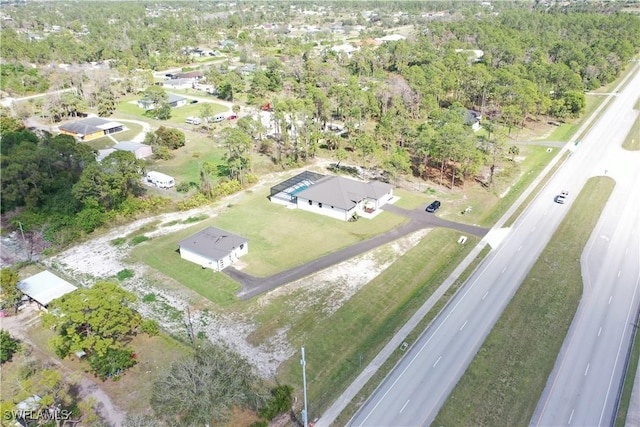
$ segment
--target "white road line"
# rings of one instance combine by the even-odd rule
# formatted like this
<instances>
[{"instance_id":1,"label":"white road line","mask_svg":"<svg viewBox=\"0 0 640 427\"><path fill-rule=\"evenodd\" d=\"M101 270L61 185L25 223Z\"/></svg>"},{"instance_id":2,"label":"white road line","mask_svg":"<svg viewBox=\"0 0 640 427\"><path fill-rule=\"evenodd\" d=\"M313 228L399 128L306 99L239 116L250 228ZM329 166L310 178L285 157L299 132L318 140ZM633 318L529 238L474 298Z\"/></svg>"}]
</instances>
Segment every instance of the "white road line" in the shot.
<instances>
[{"instance_id":1,"label":"white road line","mask_svg":"<svg viewBox=\"0 0 640 427\"><path fill-rule=\"evenodd\" d=\"M626 256L628 253L629 248L626 248L625 253Z\"/></svg>"},{"instance_id":2,"label":"white road line","mask_svg":"<svg viewBox=\"0 0 640 427\"><path fill-rule=\"evenodd\" d=\"M517 250L518 253L522 248L523 247L521 244L520 246Z\"/></svg>"},{"instance_id":3,"label":"white road line","mask_svg":"<svg viewBox=\"0 0 640 427\"><path fill-rule=\"evenodd\" d=\"M621 270L620 269L617 276L619 279L621 272Z\"/></svg>"},{"instance_id":4,"label":"white road line","mask_svg":"<svg viewBox=\"0 0 640 427\"><path fill-rule=\"evenodd\" d=\"M403 406L399 412L400 413L404 412L403 411L406 407L410 401L410 400L411 399L407 400L405 404Z\"/></svg>"},{"instance_id":5,"label":"white road line","mask_svg":"<svg viewBox=\"0 0 640 427\"><path fill-rule=\"evenodd\" d=\"M483 295L482 300L484 300L488 294L488 291Z\"/></svg>"},{"instance_id":6,"label":"white road line","mask_svg":"<svg viewBox=\"0 0 640 427\"><path fill-rule=\"evenodd\" d=\"M570 417L568 421L569 426L571 423L574 412L574 410L572 410L571 413Z\"/></svg>"},{"instance_id":7,"label":"white road line","mask_svg":"<svg viewBox=\"0 0 640 427\"><path fill-rule=\"evenodd\" d=\"M536 229L536 227L534 226L531 231L532 232L534 232Z\"/></svg>"},{"instance_id":8,"label":"white road line","mask_svg":"<svg viewBox=\"0 0 640 427\"><path fill-rule=\"evenodd\" d=\"M442 357L441 355L436 361L433 366L435 368L437 364L438 364Z\"/></svg>"},{"instance_id":9,"label":"white road line","mask_svg":"<svg viewBox=\"0 0 640 427\"><path fill-rule=\"evenodd\" d=\"M504 267L501 273L502 274L506 271L507 267Z\"/></svg>"},{"instance_id":10,"label":"white road line","mask_svg":"<svg viewBox=\"0 0 640 427\"><path fill-rule=\"evenodd\" d=\"M459 330L462 331L468 322L468 320L464 322L464 323Z\"/></svg>"},{"instance_id":11,"label":"white road line","mask_svg":"<svg viewBox=\"0 0 640 427\"><path fill-rule=\"evenodd\" d=\"M548 210L546 210L543 215L546 216L548 212Z\"/></svg>"},{"instance_id":12,"label":"white road line","mask_svg":"<svg viewBox=\"0 0 640 427\"><path fill-rule=\"evenodd\" d=\"M589 370L590 364L588 363L584 373L584 377L585 376L587 375Z\"/></svg>"},{"instance_id":13,"label":"white road line","mask_svg":"<svg viewBox=\"0 0 640 427\"><path fill-rule=\"evenodd\" d=\"M598 333L597 337L598 336L599 337L601 333L602 329L602 327L600 327Z\"/></svg>"},{"instance_id":14,"label":"white road line","mask_svg":"<svg viewBox=\"0 0 640 427\"><path fill-rule=\"evenodd\" d=\"M610 305L610 304L612 300L612 296L610 296L608 304Z\"/></svg>"}]
</instances>

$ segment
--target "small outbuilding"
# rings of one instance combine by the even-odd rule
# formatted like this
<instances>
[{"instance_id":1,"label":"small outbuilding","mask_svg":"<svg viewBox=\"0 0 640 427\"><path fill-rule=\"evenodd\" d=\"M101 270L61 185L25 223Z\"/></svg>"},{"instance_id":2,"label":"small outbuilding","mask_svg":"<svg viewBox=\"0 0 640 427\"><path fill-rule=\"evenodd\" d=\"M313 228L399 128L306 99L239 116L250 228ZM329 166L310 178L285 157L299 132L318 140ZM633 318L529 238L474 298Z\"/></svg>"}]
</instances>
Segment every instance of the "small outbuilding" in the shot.
<instances>
[{"instance_id":1,"label":"small outbuilding","mask_svg":"<svg viewBox=\"0 0 640 427\"><path fill-rule=\"evenodd\" d=\"M248 240L243 237L215 227L209 227L177 243L178 245L181 258L199 265L203 268L210 268L216 271L220 271L237 261L238 258L248 253Z\"/></svg>"},{"instance_id":2,"label":"small outbuilding","mask_svg":"<svg viewBox=\"0 0 640 427\"><path fill-rule=\"evenodd\" d=\"M17 284L17 288L32 301L37 303L39 309L46 309L50 302L76 290L76 287L63 279L48 271L44 271L21 281Z\"/></svg>"},{"instance_id":3,"label":"small outbuilding","mask_svg":"<svg viewBox=\"0 0 640 427\"><path fill-rule=\"evenodd\" d=\"M139 143L131 141L122 141L117 144L113 147L115 150L124 151L128 151L133 153L136 159L145 159L153 154L152 147L149 145Z\"/></svg>"}]
</instances>

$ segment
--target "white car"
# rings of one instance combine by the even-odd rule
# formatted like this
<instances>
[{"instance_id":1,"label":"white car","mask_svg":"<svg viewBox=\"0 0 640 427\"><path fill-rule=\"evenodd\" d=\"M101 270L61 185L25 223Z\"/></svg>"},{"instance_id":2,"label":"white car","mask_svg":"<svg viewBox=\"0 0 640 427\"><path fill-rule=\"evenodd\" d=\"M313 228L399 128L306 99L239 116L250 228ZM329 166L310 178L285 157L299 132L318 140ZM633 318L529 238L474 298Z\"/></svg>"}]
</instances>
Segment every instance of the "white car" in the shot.
<instances>
[{"instance_id":1,"label":"white car","mask_svg":"<svg viewBox=\"0 0 640 427\"><path fill-rule=\"evenodd\" d=\"M564 204L568 195L568 191L564 191L559 194L555 196L554 200L555 202L560 204Z\"/></svg>"}]
</instances>

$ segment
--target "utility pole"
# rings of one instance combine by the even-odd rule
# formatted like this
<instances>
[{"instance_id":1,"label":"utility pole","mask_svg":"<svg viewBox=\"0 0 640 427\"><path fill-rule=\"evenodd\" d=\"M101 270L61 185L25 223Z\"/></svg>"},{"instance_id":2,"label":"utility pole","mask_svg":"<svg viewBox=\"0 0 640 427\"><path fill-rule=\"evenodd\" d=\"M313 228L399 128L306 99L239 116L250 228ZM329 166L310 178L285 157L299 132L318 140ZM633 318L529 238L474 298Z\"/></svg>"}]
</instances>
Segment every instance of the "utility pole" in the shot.
<instances>
[{"instance_id":1,"label":"utility pole","mask_svg":"<svg viewBox=\"0 0 640 427\"><path fill-rule=\"evenodd\" d=\"M306 382L306 364L304 350L304 346L301 349L302 358L301 359L301 363L303 371L303 384L304 404L304 408L302 412L303 423L304 427L308 427L307 399Z\"/></svg>"}]
</instances>

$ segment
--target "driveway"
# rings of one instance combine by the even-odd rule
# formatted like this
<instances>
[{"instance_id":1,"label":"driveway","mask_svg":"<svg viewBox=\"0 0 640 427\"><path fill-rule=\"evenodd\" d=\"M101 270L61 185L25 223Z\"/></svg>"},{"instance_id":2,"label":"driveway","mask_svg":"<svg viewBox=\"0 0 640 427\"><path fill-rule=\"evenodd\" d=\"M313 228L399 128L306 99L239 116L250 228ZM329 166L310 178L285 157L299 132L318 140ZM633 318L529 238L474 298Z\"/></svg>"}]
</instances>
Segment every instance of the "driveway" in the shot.
<instances>
[{"instance_id":1,"label":"driveway","mask_svg":"<svg viewBox=\"0 0 640 427\"><path fill-rule=\"evenodd\" d=\"M226 275L242 284L244 288L236 294L243 301L274 289L285 284L295 281L342 262L382 245L393 241L424 228L442 227L455 229L467 234L472 234L482 237L487 234L488 229L453 222L441 219L434 215L426 213L424 209L426 205L414 210L409 210L390 205L384 205L382 209L395 214L407 217L410 221L406 224L374 237L298 266L264 278L252 276L233 267L229 267L223 270Z\"/></svg>"}]
</instances>

